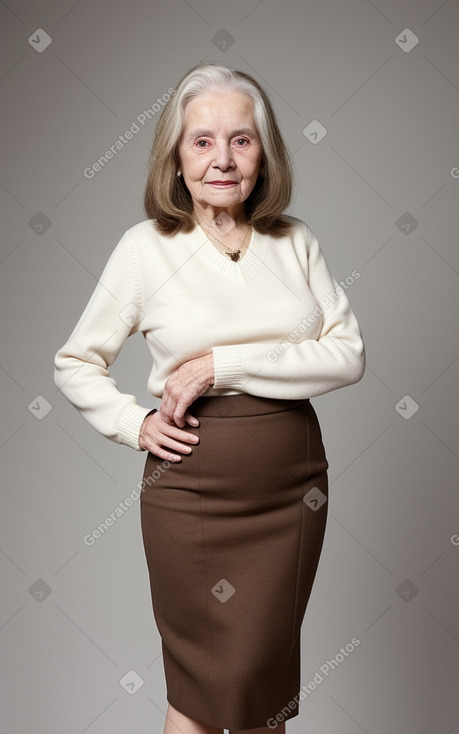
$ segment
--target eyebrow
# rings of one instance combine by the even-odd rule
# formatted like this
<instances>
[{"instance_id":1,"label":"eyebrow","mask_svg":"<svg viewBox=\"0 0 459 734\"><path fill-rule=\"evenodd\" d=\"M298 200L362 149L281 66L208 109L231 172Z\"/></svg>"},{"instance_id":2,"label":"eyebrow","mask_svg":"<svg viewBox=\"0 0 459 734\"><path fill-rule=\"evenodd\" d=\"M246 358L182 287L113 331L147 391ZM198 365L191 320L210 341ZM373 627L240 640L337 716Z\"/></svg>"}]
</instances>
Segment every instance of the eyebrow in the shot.
<instances>
[{"instance_id":1,"label":"eyebrow","mask_svg":"<svg viewBox=\"0 0 459 734\"><path fill-rule=\"evenodd\" d=\"M196 129L189 132L187 138L193 138L203 136L213 137L213 131L206 129ZM231 134L230 137L234 137L236 135L248 135L253 137L257 136L255 132L252 128L246 127L235 129Z\"/></svg>"}]
</instances>

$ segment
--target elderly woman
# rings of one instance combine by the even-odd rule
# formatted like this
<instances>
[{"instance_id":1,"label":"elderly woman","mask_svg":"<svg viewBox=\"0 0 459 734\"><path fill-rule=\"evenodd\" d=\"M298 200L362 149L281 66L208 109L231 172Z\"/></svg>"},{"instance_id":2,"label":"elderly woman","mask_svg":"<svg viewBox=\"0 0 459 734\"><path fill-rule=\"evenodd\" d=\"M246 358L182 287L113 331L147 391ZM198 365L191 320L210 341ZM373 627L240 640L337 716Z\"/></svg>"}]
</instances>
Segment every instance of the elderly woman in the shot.
<instances>
[{"instance_id":1,"label":"elderly woman","mask_svg":"<svg viewBox=\"0 0 459 734\"><path fill-rule=\"evenodd\" d=\"M144 202L148 218L127 230L112 252L89 303L65 345L55 355L55 383L92 426L108 439L147 453L140 496L141 529L151 590L152 608L161 639L167 690L166 733L207 734L223 730L285 733L285 722L298 714L302 691L300 685L300 631L321 554L327 518L328 466L318 420L309 399L361 380L365 366L365 349L359 327L344 290L331 275L317 238L305 222L284 213L291 199L293 169L267 94L251 76L210 62L187 71L164 108L154 135ZM141 331L154 360L147 388L161 403L155 408L140 406L133 395L119 392L108 371L126 339Z\"/></svg>"}]
</instances>

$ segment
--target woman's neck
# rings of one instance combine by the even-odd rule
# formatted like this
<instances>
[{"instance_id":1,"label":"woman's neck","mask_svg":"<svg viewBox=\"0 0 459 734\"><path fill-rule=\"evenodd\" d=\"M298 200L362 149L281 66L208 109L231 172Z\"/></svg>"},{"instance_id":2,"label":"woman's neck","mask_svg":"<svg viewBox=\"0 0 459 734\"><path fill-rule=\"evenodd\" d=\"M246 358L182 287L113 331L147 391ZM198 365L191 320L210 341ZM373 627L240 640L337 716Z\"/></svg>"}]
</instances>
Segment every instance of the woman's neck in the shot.
<instances>
[{"instance_id":1,"label":"woman's neck","mask_svg":"<svg viewBox=\"0 0 459 734\"><path fill-rule=\"evenodd\" d=\"M229 231L235 228L239 228L247 225L249 221L243 205L239 205L236 207L215 207L210 205L204 206L195 203L193 215L198 222L202 222L208 226L217 226L220 232Z\"/></svg>"}]
</instances>

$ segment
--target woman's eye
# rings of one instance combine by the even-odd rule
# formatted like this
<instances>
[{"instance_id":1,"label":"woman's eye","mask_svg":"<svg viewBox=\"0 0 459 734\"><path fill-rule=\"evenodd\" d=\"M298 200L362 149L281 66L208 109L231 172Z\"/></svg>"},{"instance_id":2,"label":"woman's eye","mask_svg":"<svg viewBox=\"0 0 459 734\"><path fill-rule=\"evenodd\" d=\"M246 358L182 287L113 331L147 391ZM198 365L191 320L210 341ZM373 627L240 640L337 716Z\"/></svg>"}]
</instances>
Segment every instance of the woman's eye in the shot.
<instances>
[{"instance_id":1,"label":"woman's eye","mask_svg":"<svg viewBox=\"0 0 459 734\"><path fill-rule=\"evenodd\" d=\"M235 142L237 143L237 147L241 147L249 142L246 139L242 138L237 138Z\"/></svg>"},{"instance_id":2,"label":"woman's eye","mask_svg":"<svg viewBox=\"0 0 459 734\"><path fill-rule=\"evenodd\" d=\"M208 141L204 140L200 140L197 142L197 146L203 148L207 147Z\"/></svg>"}]
</instances>

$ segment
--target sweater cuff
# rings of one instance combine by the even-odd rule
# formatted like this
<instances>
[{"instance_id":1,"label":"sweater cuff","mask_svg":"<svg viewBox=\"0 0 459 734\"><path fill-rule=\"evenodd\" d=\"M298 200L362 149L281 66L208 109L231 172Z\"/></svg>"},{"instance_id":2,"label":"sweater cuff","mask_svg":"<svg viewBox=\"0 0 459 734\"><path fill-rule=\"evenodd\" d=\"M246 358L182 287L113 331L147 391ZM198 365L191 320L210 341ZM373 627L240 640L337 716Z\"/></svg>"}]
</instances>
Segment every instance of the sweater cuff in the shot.
<instances>
[{"instance_id":1,"label":"sweater cuff","mask_svg":"<svg viewBox=\"0 0 459 734\"><path fill-rule=\"evenodd\" d=\"M240 346L218 346L212 348L214 363L214 388L243 389L244 376L242 360L242 354Z\"/></svg>"},{"instance_id":2,"label":"sweater cuff","mask_svg":"<svg viewBox=\"0 0 459 734\"><path fill-rule=\"evenodd\" d=\"M146 416L157 409L144 408L135 403L127 407L120 416L117 427L118 442L126 445L138 451L145 451L140 446L138 441L141 425Z\"/></svg>"}]
</instances>

